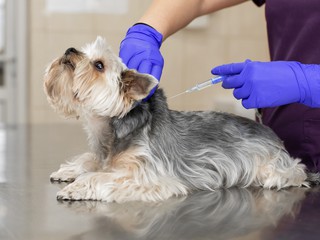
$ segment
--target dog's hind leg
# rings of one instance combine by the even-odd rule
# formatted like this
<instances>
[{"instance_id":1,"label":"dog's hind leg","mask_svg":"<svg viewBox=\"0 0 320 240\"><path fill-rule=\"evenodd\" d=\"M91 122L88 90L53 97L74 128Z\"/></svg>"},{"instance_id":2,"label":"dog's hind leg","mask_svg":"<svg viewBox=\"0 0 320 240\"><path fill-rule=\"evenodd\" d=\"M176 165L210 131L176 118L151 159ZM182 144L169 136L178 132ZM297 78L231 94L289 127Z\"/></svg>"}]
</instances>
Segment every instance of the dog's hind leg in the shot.
<instances>
[{"instance_id":1,"label":"dog's hind leg","mask_svg":"<svg viewBox=\"0 0 320 240\"><path fill-rule=\"evenodd\" d=\"M54 172L50 175L50 180L54 182L54 181L65 182L71 182L75 180L79 175L89 172L93 172L97 171L100 167L99 161L97 159L95 154L93 153L88 153L90 152L77 156L76 156L72 159L66 163L60 165L60 167L58 171Z\"/></svg>"},{"instance_id":2,"label":"dog's hind leg","mask_svg":"<svg viewBox=\"0 0 320 240\"><path fill-rule=\"evenodd\" d=\"M300 159L294 159L290 158L288 154L282 154L261 165L258 170L257 175L255 182L265 188L274 188L279 189L294 186L299 187L304 186L308 187L309 185L307 181L307 175L305 171L305 165L300 163Z\"/></svg>"}]
</instances>

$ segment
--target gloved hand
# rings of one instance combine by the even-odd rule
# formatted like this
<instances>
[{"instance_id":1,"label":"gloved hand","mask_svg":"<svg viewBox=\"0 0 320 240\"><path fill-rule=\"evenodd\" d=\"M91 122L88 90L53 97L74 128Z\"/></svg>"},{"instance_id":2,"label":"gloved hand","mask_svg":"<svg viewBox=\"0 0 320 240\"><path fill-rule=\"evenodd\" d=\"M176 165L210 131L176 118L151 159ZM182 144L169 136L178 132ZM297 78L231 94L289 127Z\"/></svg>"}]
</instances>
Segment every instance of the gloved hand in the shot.
<instances>
[{"instance_id":1,"label":"gloved hand","mask_svg":"<svg viewBox=\"0 0 320 240\"><path fill-rule=\"evenodd\" d=\"M126 36L121 43L119 56L122 58L124 64L126 64L129 69L135 69L141 73L147 73L152 75L159 80L160 80L164 63L164 60L159 50L161 46L163 35L149 25L138 23L131 27L127 32ZM156 86L149 94L149 96L144 100L147 100L153 94L156 89Z\"/></svg>"},{"instance_id":2,"label":"gloved hand","mask_svg":"<svg viewBox=\"0 0 320 240\"><path fill-rule=\"evenodd\" d=\"M273 107L293 103L302 103L311 107L320 107L320 65L312 64L302 64L298 62L290 61L258 62L248 60L241 63L234 63L218 66L212 69L212 74L219 75L231 75L223 81L222 86L227 89L235 88L233 94L236 99L242 99L242 105L246 108L256 108Z\"/></svg>"}]
</instances>

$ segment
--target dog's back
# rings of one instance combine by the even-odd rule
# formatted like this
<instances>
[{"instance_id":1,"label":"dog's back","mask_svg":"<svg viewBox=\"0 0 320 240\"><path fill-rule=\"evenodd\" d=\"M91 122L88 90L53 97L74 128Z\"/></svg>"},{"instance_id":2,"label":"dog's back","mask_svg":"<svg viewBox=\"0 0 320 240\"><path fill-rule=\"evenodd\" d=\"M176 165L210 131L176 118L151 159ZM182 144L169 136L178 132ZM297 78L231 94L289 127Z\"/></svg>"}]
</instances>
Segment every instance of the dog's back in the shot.
<instances>
[{"instance_id":1,"label":"dog's back","mask_svg":"<svg viewBox=\"0 0 320 240\"><path fill-rule=\"evenodd\" d=\"M141 144L150 149L151 153L147 160L146 165L159 175L167 175L175 177L190 189L214 189L224 187L258 185L280 188L292 185L303 185L306 178L303 165L299 161L290 158L279 138L267 127L248 119L231 114L216 112L182 112L169 110L166 101L163 90L158 89L155 94L148 102L140 104L122 119L113 119L116 123L115 132L122 132L122 140L116 141L128 147L132 144ZM285 170L290 167L290 171Z\"/></svg>"}]
</instances>

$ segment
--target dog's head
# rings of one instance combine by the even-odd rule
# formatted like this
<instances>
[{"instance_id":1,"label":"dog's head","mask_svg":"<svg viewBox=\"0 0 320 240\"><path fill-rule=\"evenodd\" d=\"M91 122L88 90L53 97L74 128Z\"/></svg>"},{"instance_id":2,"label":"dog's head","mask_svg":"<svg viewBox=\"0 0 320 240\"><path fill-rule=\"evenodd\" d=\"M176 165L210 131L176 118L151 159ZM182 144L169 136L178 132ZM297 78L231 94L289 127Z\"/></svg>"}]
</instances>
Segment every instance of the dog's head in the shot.
<instances>
[{"instance_id":1,"label":"dog's head","mask_svg":"<svg viewBox=\"0 0 320 240\"><path fill-rule=\"evenodd\" d=\"M114 54L103 38L98 37L95 42L87 45L81 50L70 48L66 50L62 57L54 60L49 66L46 71L44 81L44 88L49 102L53 108L67 117L81 116L83 114L112 117L116 116L121 117L130 111L135 104L143 99L149 94L150 90L156 86L158 82L155 78L147 74L141 74L133 70L128 70L119 57Z\"/></svg>"}]
</instances>

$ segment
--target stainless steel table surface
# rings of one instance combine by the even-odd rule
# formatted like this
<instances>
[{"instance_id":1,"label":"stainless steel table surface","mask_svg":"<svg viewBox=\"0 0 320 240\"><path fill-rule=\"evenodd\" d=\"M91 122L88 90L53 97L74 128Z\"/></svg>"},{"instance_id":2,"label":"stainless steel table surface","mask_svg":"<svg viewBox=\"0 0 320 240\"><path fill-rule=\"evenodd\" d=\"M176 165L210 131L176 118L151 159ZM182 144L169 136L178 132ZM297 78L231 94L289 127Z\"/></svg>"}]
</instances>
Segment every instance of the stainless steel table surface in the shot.
<instances>
[{"instance_id":1,"label":"stainless steel table surface","mask_svg":"<svg viewBox=\"0 0 320 240\"><path fill-rule=\"evenodd\" d=\"M234 239L320 239L320 188L292 188L280 191L257 189L241 189L235 188L210 192L196 192L187 197L173 198L161 203L150 203L134 202L122 204L100 202L96 201L76 201L72 202L56 200L56 192L65 184L51 184L49 180L50 173L54 171L67 159L77 154L87 151L86 137L80 125L66 124L57 124L53 125L9 126L0 125L0 240L12 239L31 240L64 239L74 240L79 239L112 239L121 240L150 239L155 240L162 239L183 240Z\"/></svg>"}]
</instances>

